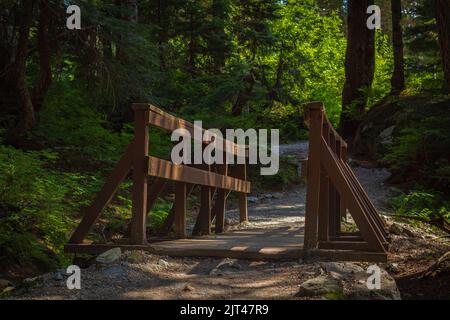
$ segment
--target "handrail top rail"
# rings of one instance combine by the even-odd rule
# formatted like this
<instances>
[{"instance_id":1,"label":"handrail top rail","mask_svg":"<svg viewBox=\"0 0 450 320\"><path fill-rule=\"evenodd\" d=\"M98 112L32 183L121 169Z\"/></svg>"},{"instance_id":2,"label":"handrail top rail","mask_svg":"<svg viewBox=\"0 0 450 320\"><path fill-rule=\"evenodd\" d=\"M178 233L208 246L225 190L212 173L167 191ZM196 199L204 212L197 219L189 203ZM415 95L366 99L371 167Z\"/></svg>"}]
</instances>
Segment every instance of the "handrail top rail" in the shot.
<instances>
[{"instance_id":1,"label":"handrail top rail","mask_svg":"<svg viewBox=\"0 0 450 320\"><path fill-rule=\"evenodd\" d=\"M327 116L323 102L315 101L313 102L306 103L304 104L305 110L304 121L306 126L309 128L310 110L319 110L322 112L323 116L323 125L329 127L330 131L334 136L336 141L340 143L341 147L347 148L347 144L345 140L339 134L331 123Z\"/></svg>"},{"instance_id":2,"label":"handrail top rail","mask_svg":"<svg viewBox=\"0 0 450 320\"><path fill-rule=\"evenodd\" d=\"M192 135L196 127L193 123L192 123L181 118L175 116L149 103L133 103L132 108L135 111L142 110L149 111L149 117L147 120L147 124L153 125L161 128L171 132L181 128L188 130ZM229 153L228 150L231 149L231 154L236 155L240 155L239 150L244 150L245 157L248 157L248 145L240 145L224 138L218 138L217 141L218 146L217 149ZM214 135L211 131L207 129L201 128L204 136L206 132L210 136ZM224 151L221 145L225 144L230 147L225 149ZM203 143L209 144L211 142L201 141ZM194 134L191 139L195 139Z\"/></svg>"}]
</instances>

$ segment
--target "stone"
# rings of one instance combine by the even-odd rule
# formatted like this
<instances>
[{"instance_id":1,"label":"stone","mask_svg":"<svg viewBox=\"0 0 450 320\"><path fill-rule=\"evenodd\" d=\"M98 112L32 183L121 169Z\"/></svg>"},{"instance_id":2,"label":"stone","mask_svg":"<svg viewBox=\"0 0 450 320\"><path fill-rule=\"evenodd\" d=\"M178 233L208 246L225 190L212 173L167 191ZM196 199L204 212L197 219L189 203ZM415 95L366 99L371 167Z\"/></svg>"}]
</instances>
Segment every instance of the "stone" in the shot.
<instances>
[{"instance_id":1,"label":"stone","mask_svg":"<svg viewBox=\"0 0 450 320\"><path fill-rule=\"evenodd\" d=\"M328 275L320 275L320 276L310 279L306 281L301 284L298 293L295 295L298 297L308 297L334 295L340 296L343 292L343 287L340 281Z\"/></svg>"},{"instance_id":2,"label":"stone","mask_svg":"<svg viewBox=\"0 0 450 320\"><path fill-rule=\"evenodd\" d=\"M193 287L188 284L186 284L183 288L182 290L186 292L190 292L193 291Z\"/></svg>"},{"instance_id":3,"label":"stone","mask_svg":"<svg viewBox=\"0 0 450 320\"><path fill-rule=\"evenodd\" d=\"M354 263L346 262L325 262L321 264L322 268L329 273L334 277L339 278L343 278L352 276L359 273L363 273L366 271L361 267L359 266Z\"/></svg>"},{"instance_id":4,"label":"stone","mask_svg":"<svg viewBox=\"0 0 450 320\"><path fill-rule=\"evenodd\" d=\"M381 144L391 144L393 140L393 137L392 137L395 126L390 126L382 131L379 135L380 140Z\"/></svg>"},{"instance_id":5,"label":"stone","mask_svg":"<svg viewBox=\"0 0 450 320\"><path fill-rule=\"evenodd\" d=\"M259 201L258 197L252 196L248 196L247 199L248 202L251 203L255 203Z\"/></svg>"},{"instance_id":6,"label":"stone","mask_svg":"<svg viewBox=\"0 0 450 320\"><path fill-rule=\"evenodd\" d=\"M64 279L62 274L60 273L62 272L57 271L53 273L53 279L57 281L62 281Z\"/></svg>"},{"instance_id":7,"label":"stone","mask_svg":"<svg viewBox=\"0 0 450 320\"><path fill-rule=\"evenodd\" d=\"M394 223L391 224L388 229L389 233L396 235L402 235L404 232L404 228L399 224L394 222Z\"/></svg>"},{"instance_id":8,"label":"stone","mask_svg":"<svg viewBox=\"0 0 450 320\"><path fill-rule=\"evenodd\" d=\"M22 284L26 287L32 287L39 286L42 282L43 279L40 277L30 277L32 278L27 278L23 280Z\"/></svg>"},{"instance_id":9,"label":"stone","mask_svg":"<svg viewBox=\"0 0 450 320\"><path fill-rule=\"evenodd\" d=\"M127 254L127 258L125 259L131 263L140 263L145 261L146 259L146 255L144 251L138 250L132 250L134 251L129 251Z\"/></svg>"},{"instance_id":10,"label":"stone","mask_svg":"<svg viewBox=\"0 0 450 320\"><path fill-rule=\"evenodd\" d=\"M9 286L7 287L2 290L0 290L1 295L2 294L6 294L16 289L15 288L14 286Z\"/></svg>"},{"instance_id":11,"label":"stone","mask_svg":"<svg viewBox=\"0 0 450 320\"><path fill-rule=\"evenodd\" d=\"M413 231L407 228L403 227L403 233L408 236L414 238L418 238L421 236L419 235Z\"/></svg>"},{"instance_id":12,"label":"stone","mask_svg":"<svg viewBox=\"0 0 450 320\"><path fill-rule=\"evenodd\" d=\"M162 259L159 259L157 263L158 266L165 268L169 267L170 264L168 264L170 263Z\"/></svg>"},{"instance_id":13,"label":"stone","mask_svg":"<svg viewBox=\"0 0 450 320\"><path fill-rule=\"evenodd\" d=\"M395 281L384 269L381 269L380 280L380 289L369 289L367 286L367 280L370 275L366 273L367 274L359 274L355 282L350 291L347 295L348 298L358 300L401 300L401 296Z\"/></svg>"},{"instance_id":14,"label":"stone","mask_svg":"<svg viewBox=\"0 0 450 320\"><path fill-rule=\"evenodd\" d=\"M0 292L2 292L9 287L14 287L14 285L9 281L4 279L0 279Z\"/></svg>"},{"instance_id":15,"label":"stone","mask_svg":"<svg viewBox=\"0 0 450 320\"><path fill-rule=\"evenodd\" d=\"M388 269L393 272L395 273L400 272L400 269L398 263L392 263L388 265Z\"/></svg>"},{"instance_id":16,"label":"stone","mask_svg":"<svg viewBox=\"0 0 450 320\"><path fill-rule=\"evenodd\" d=\"M114 248L104 252L98 256L96 258L96 262L103 264L111 264L116 261L120 259L122 253L120 248Z\"/></svg>"},{"instance_id":17,"label":"stone","mask_svg":"<svg viewBox=\"0 0 450 320\"><path fill-rule=\"evenodd\" d=\"M224 274L227 269L235 269L239 270L243 268L242 267L236 259L225 258L215 267L211 270L209 274L211 275L220 276Z\"/></svg>"}]
</instances>

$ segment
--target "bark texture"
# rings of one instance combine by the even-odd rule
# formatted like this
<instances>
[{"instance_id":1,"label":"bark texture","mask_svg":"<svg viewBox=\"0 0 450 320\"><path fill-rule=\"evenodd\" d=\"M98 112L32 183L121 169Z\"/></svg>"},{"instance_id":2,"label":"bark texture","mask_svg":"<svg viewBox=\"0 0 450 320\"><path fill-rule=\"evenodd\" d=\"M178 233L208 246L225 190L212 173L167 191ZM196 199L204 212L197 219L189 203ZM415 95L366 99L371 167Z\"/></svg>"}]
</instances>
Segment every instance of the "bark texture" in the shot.
<instances>
[{"instance_id":1,"label":"bark texture","mask_svg":"<svg viewBox=\"0 0 450 320\"><path fill-rule=\"evenodd\" d=\"M345 67L346 79L343 92L343 106L340 125L340 131L344 138L352 137L355 133L359 122L358 117L364 113L367 104L368 96L368 92L373 82L375 63L375 32L367 27L367 22L368 16L366 12L369 5L373 5L373 0L348 0L348 36Z\"/></svg>"}]
</instances>

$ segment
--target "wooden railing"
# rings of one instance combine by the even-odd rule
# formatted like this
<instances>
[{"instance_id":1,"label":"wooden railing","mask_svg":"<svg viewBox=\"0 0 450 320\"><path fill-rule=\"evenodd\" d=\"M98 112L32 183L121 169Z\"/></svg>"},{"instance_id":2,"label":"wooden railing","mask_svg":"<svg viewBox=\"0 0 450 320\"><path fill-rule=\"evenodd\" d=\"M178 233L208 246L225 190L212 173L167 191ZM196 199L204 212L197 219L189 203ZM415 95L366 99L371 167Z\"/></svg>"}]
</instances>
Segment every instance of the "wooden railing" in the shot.
<instances>
[{"instance_id":1,"label":"wooden railing","mask_svg":"<svg viewBox=\"0 0 450 320\"><path fill-rule=\"evenodd\" d=\"M369 260L386 260L388 245L388 236L383 221L347 162L347 144L335 130L327 117L322 103L316 102L307 105L305 109L305 123L310 128L309 153L307 163L307 190L304 247L306 253L319 249L336 250L341 250L360 260ZM350 233L341 231L341 219L346 216L349 211L360 231Z\"/></svg>"},{"instance_id":2,"label":"wooden railing","mask_svg":"<svg viewBox=\"0 0 450 320\"><path fill-rule=\"evenodd\" d=\"M147 243L147 217L168 181L174 181L174 204L165 222L159 231L159 235L168 235L174 225L175 236L181 238L186 237L186 213L187 199L196 185L201 185L201 202L198 216L192 235L201 235L210 234L212 222L215 218L215 233L222 233L224 228L226 200L230 192L234 191L238 193L238 198L241 222L248 220L247 205L247 195L250 191L250 184L246 176L246 164L235 164L231 170L231 165L226 163L227 155L242 156L243 147L224 139L216 138L216 151L224 153L224 164L214 165L177 165L169 161L150 156L149 126L155 126L171 132L177 129L182 128L190 132L193 139L197 139L193 124L169 114L149 104L132 104L135 115L134 126L134 138L90 206L86 210L80 223L73 233L65 251L76 251L76 244L82 243L100 216L102 211L108 204L131 169L133 182L132 201L132 216L129 231L129 238L121 241L121 243L140 245ZM148 176L154 177L152 184L148 187ZM210 142L201 140L203 146ZM244 147L244 156L248 155Z\"/></svg>"}]
</instances>

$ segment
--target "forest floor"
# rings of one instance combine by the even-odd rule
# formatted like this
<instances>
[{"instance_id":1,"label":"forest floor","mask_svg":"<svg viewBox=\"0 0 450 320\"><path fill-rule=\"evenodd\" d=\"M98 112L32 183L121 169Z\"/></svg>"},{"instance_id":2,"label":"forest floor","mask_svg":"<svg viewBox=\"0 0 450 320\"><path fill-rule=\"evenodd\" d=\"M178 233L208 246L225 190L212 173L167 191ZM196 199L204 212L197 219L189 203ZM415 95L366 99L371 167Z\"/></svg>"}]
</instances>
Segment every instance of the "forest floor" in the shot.
<instances>
[{"instance_id":1,"label":"forest floor","mask_svg":"<svg viewBox=\"0 0 450 320\"><path fill-rule=\"evenodd\" d=\"M348 298L396 298L395 289L387 295L377 297L354 289L361 286L362 280L356 277L356 273L364 273L369 263L355 263L333 264L316 261L304 262L300 260L277 262L211 258L179 258L154 255L138 251L124 253L114 263L106 265L94 264L82 270L81 277L82 290L68 290L66 286L66 275L64 270L47 274L29 281L32 285L25 290L19 290L11 298L26 299L311 299L309 295L297 294L307 280L333 278L338 273L339 284L338 295L333 288L332 295L317 294L316 298L329 298L333 299ZM425 225L394 222L391 218L385 217L394 232L388 263L378 265L386 271L386 277L395 279L403 299L450 298L450 281L449 266L440 265L431 272L424 274L428 267L434 264L439 257L450 250L450 241L439 232ZM298 185L289 190L252 196L249 202L249 223L240 226L235 222L238 217L236 211L230 210L227 214L230 229L248 228L255 229L274 228L304 224L305 185ZM389 214L388 200L390 188L383 183L390 176L386 169L354 167L355 172L379 211L384 214ZM293 154L301 158L305 155L307 146L304 142L280 148L282 154ZM329 281L323 285L330 285ZM332 279L331 286L335 284Z\"/></svg>"}]
</instances>

